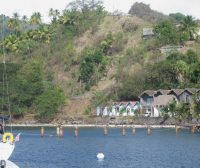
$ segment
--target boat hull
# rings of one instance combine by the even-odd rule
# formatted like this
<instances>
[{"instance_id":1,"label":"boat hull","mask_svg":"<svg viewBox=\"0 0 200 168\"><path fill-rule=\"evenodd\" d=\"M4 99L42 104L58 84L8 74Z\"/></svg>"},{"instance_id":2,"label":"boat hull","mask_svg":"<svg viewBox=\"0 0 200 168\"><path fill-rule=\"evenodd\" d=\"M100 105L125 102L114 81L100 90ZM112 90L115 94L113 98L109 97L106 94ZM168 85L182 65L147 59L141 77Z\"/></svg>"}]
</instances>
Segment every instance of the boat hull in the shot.
<instances>
[{"instance_id":1,"label":"boat hull","mask_svg":"<svg viewBox=\"0 0 200 168\"><path fill-rule=\"evenodd\" d=\"M12 162L8 160L6 160L6 168L19 168L17 165Z\"/></svg>"},{"instance_id":2,"label":"boat hull","mask_svg":"<svg viewBox=\"0 0 200 168\"><path fill-rule=\"evenodd\" d=\"M15 144L8 142L5 143L1 142L0 143L0 160L8 160L13 152L15 147Z\"/></svg>"}]
</instances>

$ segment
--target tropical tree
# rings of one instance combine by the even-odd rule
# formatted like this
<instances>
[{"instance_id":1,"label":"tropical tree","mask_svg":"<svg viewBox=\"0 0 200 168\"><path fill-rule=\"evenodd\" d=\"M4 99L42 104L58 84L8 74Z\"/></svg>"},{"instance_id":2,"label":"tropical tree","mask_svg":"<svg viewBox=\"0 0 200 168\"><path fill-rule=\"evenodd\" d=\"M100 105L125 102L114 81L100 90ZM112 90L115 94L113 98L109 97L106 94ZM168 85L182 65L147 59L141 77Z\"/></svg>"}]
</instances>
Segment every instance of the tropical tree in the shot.
<instances>
[{"instance_id":1,"label":"tropical tree","mask_svg":"<svg viewBox=\"0 0 200 168\"><path fill-rule=\"evenodd\" d=\"M189 72L189 68L186 62L182 60L177 61L173 66L172 65L174 71L175 71L177 78L177 79L179 82L183 82L185 81L187 76Z\"/></svg>"},{"instance_id":2,"label":"tropical tree","mask_svg":"<svg viewBox=\"0 0 200 168\"><path fill-rule=\"evenodd\" d=\"M184 21L181 21L180 31L184 32L182 33L187 33L189 36L189 40L193 40L195 35L197 34L198 26L197 22L196 22L192 16L187 16L182 20Z\"/></svg>"},{"instance_id":3,"label":"tropical tree","mask_svg":"<svg viewBox=\"0 0 200 168\"><path fill-rule=\"evenodd\" d=\"M12 18L8 20L8 24L7 22L8 29L9 28L14 31L15 35L19 35L20 29L19 18L19 14L18 13L14 13Z\"/></svg>"},{"instance_id":4,"label":"tropical tree","mask_svg":"<svg viewBox=\"0 0 200 168\"><path fill-rule=\"evenodd\" d=\"M19 20L19 15L16 11L13 15L13 18L17 20Z\"/></svg>"},{"instance_id":5,"label":"tropical tree","mask_svg":"<svg viewBox=\"0 0 200 168\"><path fill-rule=\"evenodd\" d=\"M175 27L171 21L167 20L160 22L159 24L154 27L154 32L159 43L159 45L164 45L175 44L179 43L179 38Z\"/></svg>"},{"instance_id":6,"label":"tropical tree","mask_svg":"<svg viewBox=\"0 0 200 168\"><path fill-rule=\"evenodd\" d=\"M42 23L41 16L40 12L35 12L31 15L30 22L32 24L41 24Z\"/></svg>"},{"instance_id":7,"label":"tropical tree","mask_svg":"<svg viewBox=\"0 0 200 168\"><path fill-rule=\"evenodd\" d=\"M22 21L25 23L29 22L28 21L28 17L25 15L22 16Z\"/></svg>"},{"instance_id":8,"label":"tropical tree","mask_svg":"<svg viewBox=\"0 0 200 168\"><path fill-rule=\"evenodd\" d=\"M54 10L53 8L50 8L49 13L49 17L53 18L52 19L52 23L55 23L57 20L60 14L59 10L57 9Z\"/></svg>"},{"instance_id":9,"label":"tropical tree","mask_svg":"<svg viewBox=\"0 0 200 168\"><path fill-rule=\"evenodd\" d=\"M58 87L54 86L50 86L39 96L37 98L35 102L35 106L40 118L43 119L51 119L58 111L60 106L64 105L65 101L65 97L62 90Z\"/></svg>"}]
</instances>

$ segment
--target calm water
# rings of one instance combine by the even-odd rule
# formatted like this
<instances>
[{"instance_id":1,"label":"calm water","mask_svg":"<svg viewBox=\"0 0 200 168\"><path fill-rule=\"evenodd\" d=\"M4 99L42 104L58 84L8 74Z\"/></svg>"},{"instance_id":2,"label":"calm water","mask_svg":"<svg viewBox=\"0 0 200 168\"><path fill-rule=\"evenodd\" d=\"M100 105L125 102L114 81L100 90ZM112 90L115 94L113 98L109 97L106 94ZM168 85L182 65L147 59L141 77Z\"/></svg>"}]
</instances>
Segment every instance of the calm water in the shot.
<instances>
[{"instance_id":1,"label":"calm water","mask_svg":"<svg viewBox=\"0 0 200 168\"><path fill-rule=\"evenodd\" d=\"M152 134L148 136L146 133L146 129L136 129L136 134L132 136L131 130L127 129L127 134L123 137L120 129L109 129L109 136L103 136L103 130L95 128L93 129L85 129L79 129L79 135L78 139L75 139L73 129L66 129L64 138L60 138L55 137L55 129L51 129L45 130L46 135L45 138L40 138L40 129L27 129L25 130L15 129L14 132L22 132L20 142L17 143L16 148L10 160L20 166L20 168L200 168L200 134L191 134L189 130L182 130L177 136L174 129L153 129ZM96 156L97 152L103 152L105 155L105 160L102 162L97 161Z\"/></svg>"}]
</instances>

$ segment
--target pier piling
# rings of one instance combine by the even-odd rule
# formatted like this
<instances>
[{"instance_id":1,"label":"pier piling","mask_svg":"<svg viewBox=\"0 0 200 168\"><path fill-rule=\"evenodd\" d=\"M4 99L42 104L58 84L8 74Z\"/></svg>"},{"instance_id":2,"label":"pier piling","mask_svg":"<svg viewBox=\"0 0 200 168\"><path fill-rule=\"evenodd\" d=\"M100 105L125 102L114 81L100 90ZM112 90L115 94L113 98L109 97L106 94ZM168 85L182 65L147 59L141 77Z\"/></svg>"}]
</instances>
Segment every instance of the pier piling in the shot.
<instances>
[{"instance_id":1,"label":"pier piling","mask_svg":"<svg viewBox=\"0 0 200 168\"><path fill-rule=\"evenodd\" d=\"M125 136L126 134L126 129L123 125L122 127L122 136Z\"/></svg>"},{"instance_id":2,"label":"pier piling","mask_svg":"<svg viewBox=\"0 0 200 168\"><path fill-rule=\"evenodd\" d=\"M132 134L135 134L136 132L136 128L134 127L132 127Z\"/></svg>"},{"instance_id":3,"label":"pier piling","mask_svg":"<svg viewBox=\"0 0 200 168\"><path fill-rule=\"evenodd\" d=\"M62 126L61 125L59 132L59 137L63 137L64 135L64 131Z\"/></svg>"},{"instance_id":4,"label":"pier piling","mask_svg":"<svg viewBox=\"0 0 200 168\"><path fill-rule=\"evenodd\" d=\"M179 126L175 125L175 128L176 134L179 132L180 128Z\"/></svg>"},{"instance_id":5,"label":"pier piling","mask_svg":"<svg viewBox=\"0 0 200 168\"><path fill-rule=\"evenodd\" d=\"M104 135L106 136L108 133L108 126L105 126L104 129Z\"/></svg>"},{"instance_id":6,"label":"pier piling","mask_svg":"<svg viewBox=\"0 0 200 168\"><path fill-rule=\"evenodd\" d=\"M151 127L149 125L147 128L147 135L150 135L151 133Z\"/></svg>"},{"instance_id":7,"label":"pier piling","mask_svg":"<svg viewBox=\"0 0 200 168\"><path fill-rule=\"evenodd\" d=\"M41 127L41 136L43 139L44 135L44 127Z\"/></svg>"},{"instance_id":8,"label":"pier piling","mask_svg":"<svg viewBox=\"0 0 200 168\"><path fill-rule=\"evenodd\" d=\"M74 136L77 137L78 137L78 129L77 125L74 129Z\"/></svg>"},{"instance_id":9,"label":"pier piling","mask_svg":"<svg viewBox=\"0 0 200 168\"><path fill-rule=\"evenodd\" d=\"M60 135L60 127L58 125L56 128L56 133L59 138Z\"/></svg>"},{"instance_id":10,"label":"pier piling","mask_svg":"<svg viewBox=\"0 0 200 168\"><path fill-rule=\"evenodd\" d=\"M194 134L196 131L196 126L192 126L191 128L191 132Z\"/></svg>"}]
</instances>

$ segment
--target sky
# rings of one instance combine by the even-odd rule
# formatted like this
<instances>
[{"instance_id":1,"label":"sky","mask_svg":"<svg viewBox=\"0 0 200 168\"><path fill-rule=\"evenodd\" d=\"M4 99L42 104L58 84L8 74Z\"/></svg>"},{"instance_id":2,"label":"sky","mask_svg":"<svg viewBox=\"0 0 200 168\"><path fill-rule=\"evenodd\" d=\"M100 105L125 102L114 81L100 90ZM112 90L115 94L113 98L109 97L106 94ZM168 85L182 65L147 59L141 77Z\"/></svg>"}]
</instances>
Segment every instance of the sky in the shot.
<instances>
[{"instance_id":1,"label":"sky","mask_svg":"<svg viewBox=\"0 0 200 168\"><path fill-rule=\"evenodd\" d=\"M115 10L119 10L125 13L127 13L132 5L136 2L143 2L150 5L151 8L158 11L166 14L180 12L187 15L191 15L197 19L200 19L200 14L199 10L200 4L200 0L103 0L105 8L109 11L111 12ZM0 0L0 14L4 14L11 17L13 13L17 12L21 15L19 16L27 15L29 18L33 12L39 12L42 14L42 18L44 22L48 23L50 20L50 18L48 18L48 12L50 8L57 9L61 11L65 8L68 3L72 1L73 0Z\"/></svg>"}]
</instances>

